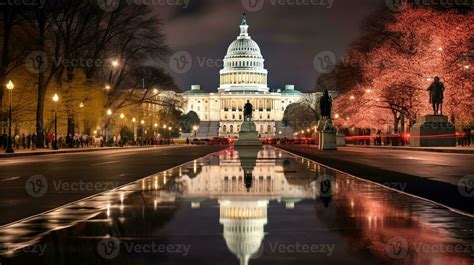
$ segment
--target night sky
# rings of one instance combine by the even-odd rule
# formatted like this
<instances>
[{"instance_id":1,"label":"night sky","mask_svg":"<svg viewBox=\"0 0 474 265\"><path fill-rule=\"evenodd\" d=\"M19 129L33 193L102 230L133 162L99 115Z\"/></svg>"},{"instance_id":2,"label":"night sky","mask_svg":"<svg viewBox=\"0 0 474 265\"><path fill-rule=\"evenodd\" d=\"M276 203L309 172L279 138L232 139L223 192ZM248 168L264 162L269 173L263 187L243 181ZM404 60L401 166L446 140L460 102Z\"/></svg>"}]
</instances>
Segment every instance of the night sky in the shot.
<instances>
[{"instance_id":1,"label":"night sky","mask_svg":"<svg viewBox=\"0 0 474 265\"><path fill-rule=\"evenodd\" d=\"M191 55L192 65L188 72L178 73L167 67L181 90L188 90L192 84L200 84L203 90L215 91L219 84L219 71L228 46L236 38L240 31L239 26L242 12L246 12L250 35L259 45L265 60L265 66L269 73L268 77L269 87L273 90L283 88L285 84L294 84L298 90L307 91L313 90L318 73L313 65L313 59L321 51L331 51L339 58L344 55L346 48L358 35L362 21L378 6L384 2L379 0L289 0L283 1L273 0L260 0L265 2L259 10L259 0L191 0L188 6L184 8L183 0L172 0L179 4L174 6L158 4L155 8L163 20L168 43L175 52L185 51ZM300 1L316 4L313 5L287 5ZM203 64L203 60L209 60L211 64ZM286 3L280 6L280 2Z\"/></svg>"}]
</instances>

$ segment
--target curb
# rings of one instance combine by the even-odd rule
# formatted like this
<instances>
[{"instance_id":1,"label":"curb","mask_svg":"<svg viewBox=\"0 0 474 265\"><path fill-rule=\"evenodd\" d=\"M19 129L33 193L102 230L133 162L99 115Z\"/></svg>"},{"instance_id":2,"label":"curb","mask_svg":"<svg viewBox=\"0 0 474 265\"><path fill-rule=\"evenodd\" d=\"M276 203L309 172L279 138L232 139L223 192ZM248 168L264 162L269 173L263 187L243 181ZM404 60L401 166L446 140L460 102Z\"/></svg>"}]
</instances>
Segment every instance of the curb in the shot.
<instances>
[{"instance_id":1,"label":"curb","mask_svg":"<svg viewBox=\"0 0 474 265\"><path fill-rule=\"evenodd\" d=\"M371 149L388 150L409 151L421 151L430 152L447 153L468 154L474 154L474 150L466 150L458 149L460 150L454 149L439 149L419 147L390 147L392 146L384 147L373 146L353 145L346 145L346 147L365 148Z\"/></svg>"},{"instance_id":2,"label":"curb","mask_svg":"<svg viewBox=\"0 0 474 265\"><path fill-rule=\"evenodd\" d=\"M105 148L85 149L80 149L60 150L54 151L52 150L48 151L28 152L22 153L4 154L0 154L0 159L5 158L24 157L28 156L49 155L61 154L74 153L79 153L94 152L98 151L115 150L139 149L141 149L157 147L159 146L147 146L145 147L141 146L139 147L109 147Z\"/></svg>"}]
</instances>

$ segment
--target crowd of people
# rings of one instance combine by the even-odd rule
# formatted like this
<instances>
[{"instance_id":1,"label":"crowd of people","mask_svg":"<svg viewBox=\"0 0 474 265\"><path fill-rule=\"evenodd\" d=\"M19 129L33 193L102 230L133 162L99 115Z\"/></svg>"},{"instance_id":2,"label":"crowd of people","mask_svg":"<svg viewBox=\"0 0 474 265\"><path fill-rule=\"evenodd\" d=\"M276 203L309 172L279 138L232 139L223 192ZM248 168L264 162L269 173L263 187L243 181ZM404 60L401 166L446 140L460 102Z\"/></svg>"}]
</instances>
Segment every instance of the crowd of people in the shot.
<instances>
[{"instance_id":1,"label":"crowd of people","mask_svg":"<svg viewBox=\"0 0 474 265\"><path fill-rule=\"evenodd\" d=\"M58 133L57 138L57 148L86 148L93 147L116 146L122 146L133 145L144 146L163 145L174 144L173 139L153 137L138 137L136 141L117 135L112 136L107 138L107 142L104 146L104 141L103 137L89 136L91 135L83 134L65 135ZM29 133L27 134L23 133L12 136L12 148L18 150L36 150L38 143L38 137L36 133ZM54 144L55 138L54 133L49 133L45 138L44 146L47 148L52 149ZM7 147L8 143L8 135L4 133L5 134L0 135L0 144L4 151Z\"/></svg>"},{"instance_id":2,"label":"crowd of people","mask_svg":"<svg viewBox=\"0 0 474 265\"><path fill-rule=\"evenodd\" d=\"M28 149L35 150L37 145L38 138L36 133L31 133L33 134L26 134L28 135L23 134L12 137L12 147L16 149L20 149L20 147L24 149ZM0 140L1 145L4 151L7 147L8 141L8 135L5 133L1 135Z\"/></svg>"},{"instance_id":3,"label":"crowd of people","mask_svg":"<svg viewBox=\"0 0 474 265\"><path fill-rule=\"evenodd\" d=\"M74 148L94 147L102 145L97 141L97 139L88 135L84 134L66 135L58 134L57 141L57 147L60 148L67 148L65 147ZM38 145L38 137L36 132L25 134L26 133L18 134L12 136L12 147L18 150L22 149L27 150L35 150ZM53 133L49 133L45 140L45 146L52 149L55 137ZM8 142L8 134L2 134L0 140L0 142L4 150L6 149Z\"/></svg>"}]
</instances>

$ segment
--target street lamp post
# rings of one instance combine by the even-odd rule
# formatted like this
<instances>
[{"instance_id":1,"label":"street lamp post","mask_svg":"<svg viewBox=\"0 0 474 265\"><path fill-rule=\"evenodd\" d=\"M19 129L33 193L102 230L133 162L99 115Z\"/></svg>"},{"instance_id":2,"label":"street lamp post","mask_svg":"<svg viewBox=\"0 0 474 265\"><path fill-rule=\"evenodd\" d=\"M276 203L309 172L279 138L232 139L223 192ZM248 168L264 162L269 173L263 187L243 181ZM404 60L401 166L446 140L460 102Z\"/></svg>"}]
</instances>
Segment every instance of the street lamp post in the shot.
<instances>
[{"instance_id":1,"label":"street lamp post","mask_svg":"<svg viewBox=\"0 0 474 265\"><path fill-rule=\"evenodd\" d=\"M136 140L135 131L135 126L136 118L132 118L132 127L133 135L133 139L134 145Z\"/></svg>"},{"instance_id":2,"label":"street lamp post","mask_svg":"<svg viewBox=\"0 0 474 265\"><path fill-rule=\"evenodd\" d=\"M54 94L53 99L53 101L55 105L54 109L55 113L54 119L55 119L54 139L53 144L53 150L58 150L57 139L57 103L59 99L58 95L56 94Z\"/></svg>"},{"instance_id":3,"label":"street lamp post","mask_svg":"<svg viewBox=\"0 0 474 265\"><path fill-rule=\"evenodd\" d=\"M123 141L123 137L122 133L124 126L124 120L125 116L122 112L120 115L121 122L121 126L119 136L120 134L120 140L119 144L122 146Z\"/></svg>"},{"instance_id":4,"label":"street lamp post","mask_svg":"<svg viewBox=\"0 0 474 265\"><path fill-rule=\"evenodd\" d=\"M171 144L171 133L172 127L168 127L168 144Z\"/></svg>"},{"instance_id":5,"label":"street lamp post","mask_svg":"<svg viewBox=\"0 0 474 265\"><path fill-rule=\"evenodd\" d=\"M104 148L107 144L107 132L108 122L110 121L106 120L104 126L103 138L104 144ZM109 118L107 119L111 119L110 118L113 113L111 109L109 108L106 113Z\"/></svg>"},{"instance_id":6,"label":"street lamp post","mask_svg":"<svg viewBox=\"0 0 474 265\"><path fill-rule=\"evenodd\" d=\"M144 143L144 138L146 133L145 130L145 125L144 127L145 121L143 120L141 120L141 144L142 146Z\"/></svg>"},{"instance_id":7,"label":"street lamp post","mask_svg":"<svg viewBox=\"0 0 474 265\"><path fill-rule=\"evenodd\" d=\"M7 88L9 92L9 133L7 141L7 146L5 152L6 153L14 153L14 151L12 147L12 92L14 88L14 85L11 80L10 80L8 84L7 83Z\"/></svg>"},{"instance_id":8,"label":"street lamp post","mask_svg":"<svg viewBox=\"0 0 474 265\"><path fill-rule=\"evenodd\" d=\"M157 144L158 140L157 141L158 137L158 123L155 123L154 126L154 138L153 140L155 145Z\"/></svg>"},{"instance_id":9,"label":"street lamp post","mask_svg":"<svg viewBox=\"0 0 474 265\"><path fill-rule=\"evenodd\" d=\"M110 71L109 76L109 84L112 84L112 82L115 77L116 73L113 73L113 70L117 69L120 65L119 61L117 60L112 60L111 64L113 69Z\"/></svg>"}]
</instances>

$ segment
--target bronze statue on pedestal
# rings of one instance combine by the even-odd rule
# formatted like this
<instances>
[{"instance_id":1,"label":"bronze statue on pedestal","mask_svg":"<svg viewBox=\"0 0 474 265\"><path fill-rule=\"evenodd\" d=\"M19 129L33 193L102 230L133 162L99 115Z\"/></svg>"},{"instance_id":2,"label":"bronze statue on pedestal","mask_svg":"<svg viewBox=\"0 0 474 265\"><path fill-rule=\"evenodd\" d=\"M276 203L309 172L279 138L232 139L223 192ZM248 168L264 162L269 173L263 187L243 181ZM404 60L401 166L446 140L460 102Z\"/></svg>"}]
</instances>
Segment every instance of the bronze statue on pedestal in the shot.
<instances>
[{"instance_id":1,"label":"bronze statue on pedestal","mask_svg":"<svg viewBox=\"0 0 474 265\"><path fill-rule=\"evenodd\" d=\"M434 115L443 115L442 112L442 106L444 97L444 93L445 89L444 84L441 82L439 77L435 77L433 82L426 91L429 91L430 99L430 103L432 104Z\"/></svg>"}]
</instances>

